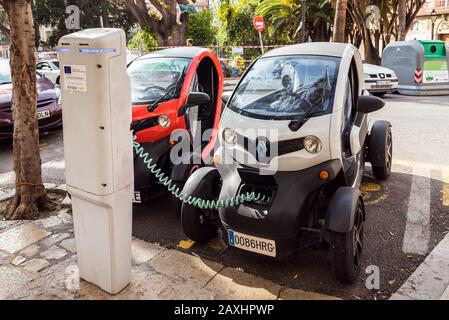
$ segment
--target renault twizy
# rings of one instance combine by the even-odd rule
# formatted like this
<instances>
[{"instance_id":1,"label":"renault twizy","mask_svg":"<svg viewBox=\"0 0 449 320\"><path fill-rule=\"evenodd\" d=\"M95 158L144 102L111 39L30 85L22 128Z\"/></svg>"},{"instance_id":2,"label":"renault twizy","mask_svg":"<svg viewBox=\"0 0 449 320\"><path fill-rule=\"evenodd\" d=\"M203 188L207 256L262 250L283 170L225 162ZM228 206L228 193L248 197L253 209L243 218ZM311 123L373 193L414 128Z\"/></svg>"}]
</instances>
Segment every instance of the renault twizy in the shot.
<instances>
[{"instance_id":1,"label":"renault twizy","mask_svg":"<svg viewBox=\"0 0 449 320\"><path fill-rule=\"evenodd\" d=\"M361 269L365 215L364 202L359 188L366 160L370 162L375 176L381 180L389 178L392 162L392 133L390 124L385 121L377 121L370 125L367 115L384 107L384 101L364 91L364 69L359 51L351 44L311 43L284 47L273 50L257 59L249 68L228 100L219 127L219 146L214 155L214 167L204 167L196 171L187 181L183 193L199 197L219 200L230 199L249 194L256 195L251 202L227 201L231 205L222 206L215 210L203 209L184 203L182 207L182 224L185 234L194 241L206 243L221 229L226 242L233 247L275 258L284 257L293 253L301 239L306 238L328 243L330 248L330 260L337 278L343 283L354 283Z\"/></svg>"},{"instance_id":2,"label":"renault twizy","mask_svg":"<svg viewBox=\"0 0 449 320\"><path fill-rule=\"evenodd\" d=\"M188 161L175 165L169 153L177 142L171 139L172 133L177 130L187 131L191 141L200 141L199 145L189 151L192 158L196 152L200 154L197 158L201 159L201 153L205 155L211 151L216 137L212 135L209 140L203 141L202 137L208 129L217 128L222 110L222 103L220 97L222 93L224 79L220 63L215 55L210 50L197 47L183 47L158 51L140 57L129 64L128 69L132 84L133 118L132 129L141 147L150 154L152 158L159 168L178 185L182 187L190 174L201 165L201 161ZM144 163L135 155L134 167L135 177L135 184L134 203L145 203L150 199L166 192Z\"/></svg>"}]
</instances>

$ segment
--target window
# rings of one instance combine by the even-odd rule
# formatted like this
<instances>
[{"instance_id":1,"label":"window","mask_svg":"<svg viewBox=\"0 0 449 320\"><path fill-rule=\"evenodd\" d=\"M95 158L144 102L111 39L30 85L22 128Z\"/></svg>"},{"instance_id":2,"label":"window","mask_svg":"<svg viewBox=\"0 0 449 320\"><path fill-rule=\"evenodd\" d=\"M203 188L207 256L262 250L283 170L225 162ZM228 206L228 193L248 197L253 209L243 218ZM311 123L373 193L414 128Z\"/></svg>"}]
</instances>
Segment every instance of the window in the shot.
<instances>
[{"instance_id":1,"label":"window","mask_svg":"<svg viewBox=\"0 0 449 320\"><path fill-rule=\"evenodd\" d=\"M423 29L422 23L419 21L415 21L412 27L412 31L422 31Z\"/></svg>"}]
</instances>

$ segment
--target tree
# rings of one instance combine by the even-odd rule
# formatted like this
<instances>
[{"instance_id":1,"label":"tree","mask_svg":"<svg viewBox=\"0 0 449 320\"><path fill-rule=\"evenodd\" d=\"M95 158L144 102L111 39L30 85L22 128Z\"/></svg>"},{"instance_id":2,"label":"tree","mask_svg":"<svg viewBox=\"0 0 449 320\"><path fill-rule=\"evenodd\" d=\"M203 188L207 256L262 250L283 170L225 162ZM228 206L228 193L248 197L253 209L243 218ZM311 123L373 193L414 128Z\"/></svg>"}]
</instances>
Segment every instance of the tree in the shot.
<instances>
[{"instance_id":1,"label":"tree","mask_svg":"<svg viewBox=\"0 0 449 320\"><path fill-rule=\"evenodd\" d=\"M333 33L333 42L339 42L343 43L346 42L346 20L347 4L347 0L337 0L336 5L336 9L334 26Z\"/></svg>"},{"instance_id":2,"label":"tree","mask_svg":"<svg viewBox=\"0 0 449 320\"><path fill-rule=\"evenodd\" d=\"M398 22L398 40L400 41L404 41L406 37L406 31L407 25L406 27L407 21L407 1L405 0L398 0L398 17L399 15Z\"/></svg>"},{"instance_id":3,"label":"tree","mask_svg":"<svg viewBox=\"0 0 449 320\"><path fill-rule=\"evenodd\" d=\"M150 10L145 0L123 0L136 19L139 25L142 29L149 28L156 38L157 41L160 46L183 45L185 40L186 23L188 19L189 13L185 10L181 12L178 23L177 5L189 6L189 0L148 0L157 12Z\"/></svg>"},{"instance_id":4,"label":"tree","mask_svg":"<svg viewBox=\"0 0 449 320\"><path fill-rule=\"evenodd\" d=\"M41 177L41 160L39 150L39 137L36 113L37 98L35 44L35 31L31 4L32 0L2 0L0 3L7 12L11 33L11 56L10 61L13 91L12 96L12 109L14 122L13 145L13 165L16 177L15 185L16 189L15 197L11 200L6 215L6 219L32 219L37 217L40 209L54 209L54 204L47 196Z\"/></svg>"},{"instance_id":5,"label":"tree","mask_svg":"<svg viewBox=\"0 0 449 320\"><path fill-rule=\"evenodd\" d=\"M10 40L10 29L7 14L4 10L0 8L0 32L2 33L8 43Z\"/></svg>"},{"instance_id":6,"label":"tree","mask_svg":"<svg viewBox=\"0 0 449 320\"><path fill-rule=\"evenodd\" d=\"M158 45L156 40L152 34L148 29L145 29L135 34L127 46L131 49L137 50L141 53L146 52L152 49Z\"/></svg>"},{"instance_id":7,"label":"tree","mask_svg":"<svg viewBox=\"0 0 449 320\"><path fill-rule=\"evenodd\" d=\"M203 10L196 14L190 14L186 27L186 38L190 38L193 39L193 44L196 46L205 46L214 45L215 43L217 32L216 28L213 25L213 16L212 11L208 10Z\"/></svg>"},{"instance_id":8,"label":"tree","mask_svg":"<svg viewBox=\"0 0 449 320\"><path fill-rule=\"evenodd\" d=\"M49 47L54 47L62 36L74 31L68 30L65 23L67 16L66 11L67 5L77 5L80 9L80 29L100 27L101 18L105 27L115 27L124 29L127 33L135 23L135 19L123 3L112 0L62 0L58 1L52 0L35 0L33 8L35 21L37 25L49 25L53 27L52 33L46 44Z\"/></svg>"},{"instance_id":9,"label":"tree","mask_svg":"<svg viewBox=\"0 0 449 320\"><path fill-rule=\"evenodd\" d=\"M357 27L357 31L363 42L366 61L376 64L380 64L380 52L389 44L392 39L399 39L398 31L398 22L399 0L377 0L373 1L365 0L348 0L349 12ZM404 34L408 33L416 17L426 0L408 0L407 3L405 29ZM380 10L371 10L373 7L367 5L375 5Z\"/></svg>"},{"instance_id":10,"label":"tree","mask_svg":"<svg viewBox=\"0 0 449 320\"><path fill-rule=\"evenodd\" d=\"M302 13L302 0L263 0L258 7L257 11L260 15L264 16L275 31L279 31L283 30L287 32L292 42L298 42L300 33L302 26L300 17ZM330 0L306 1L306 36L310 37L313 41L328 41L330 36L329 31L334 13Z\"/></svg>"}]
</instances>

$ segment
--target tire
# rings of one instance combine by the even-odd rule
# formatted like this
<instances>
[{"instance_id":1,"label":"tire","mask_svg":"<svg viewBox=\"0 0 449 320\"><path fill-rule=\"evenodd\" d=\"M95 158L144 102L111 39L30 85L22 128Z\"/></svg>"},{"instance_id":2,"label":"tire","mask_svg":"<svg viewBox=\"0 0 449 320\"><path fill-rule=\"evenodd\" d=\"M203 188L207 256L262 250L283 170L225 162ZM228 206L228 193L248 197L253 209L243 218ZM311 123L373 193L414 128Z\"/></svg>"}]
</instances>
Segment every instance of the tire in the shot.
<instances>
[{"instance_id":1,"label":"tire","mask_svg":"<svg viewBox=\"0 0 449 320\"><path fill-rule=\"evenodd\" d=\"M358 198L355 215L354 225L351 231L345 234L333 232L330 233L330 249L331 265L334 273L339 281L344 284L352 284L357 280L361 270L361 262L363 250L364 213L364 208L362 200Z\"/></svg>"},{"instance_id":2,"label":"tire","mask_svg":"<svg viewBox=\"0 0 449 320\"><path fill-rule=\"evenodd\" d=\"M377 97L383 97L388 93L386 92L374 92L371 94Z\"/></svg>"},{"instance_id":3,"label":"tire","mask_svg":"<svg viewBox=\"0 0 449 320\"><path fill-rule=\"evenodd\" d=\"M60 85L60 76L58 76L56 80L56 85Z\"/></svg>"},{"instance_id":4,"label":"tire","mask_svg":"<svg viewBox=\"0 0 449 320\"><path fill-rule=\"evenodd\" d=\"M211 215L216 215L218 218L218 213L211 210L203 210L183 202L181 212L181 221L184 233L190 239L201 244L205 244L215 237L219 228L218 225L213 223L211 219ZM198 197L204 199L212 199L211 181L208 183L203 180L198 183L198 184L193 192L186 193L194 197Z\"/></svg>"},{"instance_id":5,"label":"tire","mask_svg":"<svg viewBox=\"0 0 449 320\"><path fill-rule=\"evenodd\" d=\"M187 172L187 174L184 180L182 181L176 181L174 182L177 187L182 191L184 187L186 182L191 175L202 166L198 165L192 165ZM180 215L182 207L182 203L180 200L173 196L171 196L171 205L173 212L174 212Z\"/></svg>"},{"instance_id":6,"label":"tire","mask_svg":"<svg viewBox=\"0 0 449 320\"><path fill-rule=\"evenodd\" d=\"M376 121L373 126L369 139L368 151L373 173L377 179L382 181L388 179L391 173L392 162L393 158L393 142L391 126L389 122L385 121Z\"/></svg>"}]
</instances>

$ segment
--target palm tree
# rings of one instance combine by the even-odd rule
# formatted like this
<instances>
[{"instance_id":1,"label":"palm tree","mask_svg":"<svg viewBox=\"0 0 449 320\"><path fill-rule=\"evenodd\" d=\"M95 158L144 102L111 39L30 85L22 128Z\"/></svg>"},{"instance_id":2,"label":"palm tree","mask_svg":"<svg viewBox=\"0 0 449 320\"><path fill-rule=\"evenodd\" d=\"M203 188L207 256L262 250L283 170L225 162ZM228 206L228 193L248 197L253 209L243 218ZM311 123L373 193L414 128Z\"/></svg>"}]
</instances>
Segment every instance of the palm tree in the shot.
<instances>
[{"instance_id":1,"label":"palm tree","mask_svg":"<svg viewBox=\"0 0 449 320\"><path fill-rule=\"evenodd\" d=\"M342 43L346 42L346 16L348 0L337 0L336 5L336 9L334 25L333 32L333 42L342 42Z\"/></svg>"},{"instance_id":2,"label":"palm tree","mask_svg":"<svg viewBox=\"0 0 449 320\"><path fill-rule=\"evenodd\" d=\"M291 40L297 40L302 27L300 16L302 12L302 0L263 0L257 8L257 13L263 16L268 21L270 26L274 32L282 30L288 30L289 34ZM327 40L326 37L328 25L332 22L329 17L333 16L333 10L331 4L331 0L312 0L306 2L306 11L314 14L308 14L306 18L306 36L310 36L314 40L320 41Z\"/></svg>"}]
</instances>

